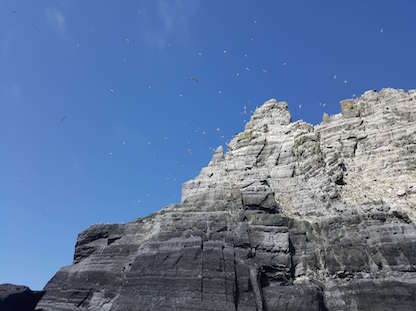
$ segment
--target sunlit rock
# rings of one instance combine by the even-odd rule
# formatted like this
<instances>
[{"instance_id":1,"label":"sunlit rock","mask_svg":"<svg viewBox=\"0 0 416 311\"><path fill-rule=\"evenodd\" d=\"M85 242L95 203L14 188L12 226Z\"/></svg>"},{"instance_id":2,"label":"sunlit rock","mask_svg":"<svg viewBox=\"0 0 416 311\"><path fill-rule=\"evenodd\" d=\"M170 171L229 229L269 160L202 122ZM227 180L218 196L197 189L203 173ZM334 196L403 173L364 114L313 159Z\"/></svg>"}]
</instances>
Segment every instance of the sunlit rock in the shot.
<instances>
[{"instance_id":1,"label":"sunlit rock","mask_svg":"<svg viewBox=\"0 0 416 311\"><path fill-rule=\"evenodd\" d=\"M315 126L301 121L292 122L287 103L270 100L256 110L242 133L237 134L230 142L225 153L222 147L217 148L208 166L202 169L199 176L183 184L181 203L169 206L145 218L121 225L95 225L78 235L73 264L60 270L50 281L38 308L51 311L88 310L233 310L237 311L260 310L329 310L415 310L416 297L416 91L384 89L379 92L367 91L358 99L341 101L341 113L332 116L326 115L322 123Z\"/></svg>"}]
</instances>

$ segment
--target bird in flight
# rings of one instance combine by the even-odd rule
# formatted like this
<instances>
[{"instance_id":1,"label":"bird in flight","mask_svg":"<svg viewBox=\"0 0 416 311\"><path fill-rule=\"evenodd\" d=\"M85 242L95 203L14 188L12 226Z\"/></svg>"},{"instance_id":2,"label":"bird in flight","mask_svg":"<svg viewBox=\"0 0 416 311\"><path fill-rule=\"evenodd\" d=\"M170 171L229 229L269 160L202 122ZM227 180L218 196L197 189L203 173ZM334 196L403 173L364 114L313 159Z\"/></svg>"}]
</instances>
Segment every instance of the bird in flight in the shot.
<instances>
[{"instance_id":1,"label":"bird in flight","mask_svg":"<svg viewBox=\"0 0 416 311\"><path fill-rule=\"evenodd\" d=\"M199 81L194 75L193 77L192 75L191 80L196 82L197 84Z\"/></svg>"},{"instance_id":2,"label":"bird in flight","mask_svg":"<svg viewBox=\"0 0 416 311\"><path fill-rule=\"evenodd\" d=\"M65 115L61 117L60 121L61 125L68 117L69 116Z\"/></svg>"}]
</instances>

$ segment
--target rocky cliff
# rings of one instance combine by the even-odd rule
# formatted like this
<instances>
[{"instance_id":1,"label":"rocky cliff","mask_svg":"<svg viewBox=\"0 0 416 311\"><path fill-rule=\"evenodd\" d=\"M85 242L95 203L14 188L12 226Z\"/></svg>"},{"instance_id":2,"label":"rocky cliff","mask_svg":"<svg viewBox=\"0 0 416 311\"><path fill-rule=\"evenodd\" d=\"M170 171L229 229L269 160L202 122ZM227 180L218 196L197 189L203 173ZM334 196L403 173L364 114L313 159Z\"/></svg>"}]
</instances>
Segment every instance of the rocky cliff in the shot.
<instances>
[{"instance_id":1,"label":"rocky cliff","mask_svg":"<svg viewBox=\"0 0 416 311\"><path fill-rule=\"evenodd\" d=\"M341 114L325 117L322 123L316 126L300 121L292 122L287 104L272 99L256 110L244 130L229 143L225 155L222 146L216 150L208 166L202 169L199 176L183 185L181 203L169 206L150 216L126 224L94 225L78 236L72 265L61 269L46 286L46 293L38 305L39 310L61 311L78 310L129 311L138 310L233 310L237 311L326 310L416 310L416 90L383 89L365 92L360 98L341 101Z\"/></svg>"},{"instance_id":2,"label":"rocky cliff","mask_svg":"<svg viewBox=\"0 0 416 311\"><path fill-rule=\"evenodd\" d=\"M41 291L33 291L29 288L25 286L21 286L9 284L0 284L0 311L33 311L36 305L44 293Z\"/></svg>"}]
</instances>

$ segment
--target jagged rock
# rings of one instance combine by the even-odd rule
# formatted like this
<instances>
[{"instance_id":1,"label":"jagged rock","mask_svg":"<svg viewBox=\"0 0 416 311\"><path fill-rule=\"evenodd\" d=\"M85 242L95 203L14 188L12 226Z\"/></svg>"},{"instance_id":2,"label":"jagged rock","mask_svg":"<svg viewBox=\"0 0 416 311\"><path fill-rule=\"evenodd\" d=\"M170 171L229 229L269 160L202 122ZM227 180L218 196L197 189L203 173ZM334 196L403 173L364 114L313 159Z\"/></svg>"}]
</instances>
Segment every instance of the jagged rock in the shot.
<instances>
[{"instance_id":1,"label":"jagged rock","mask_svg":"<svg viewBox=\"0 0 416 311\"><path fill-rule=\"evenodd\" d=\"M326 122L329 118L329 114L325 112L324 111L322 118L322 122Z\"/></svg>"},{"instance_id":2,"label":"jagged rock","mask_svg":"<svg viewBox=\"0 0 416 311\"><path fill-rule=\"evenodd\" d=\"M222 146L216 150L208 166L202 169L199 176L183 184L181 203L169 206L148 217L120 225L94 225L78 236L73 264L60 270L46 286L46 294L37 306L43 310L106 310L116 311L139 310L263 310L267 311L282 310L415 310L416 300L416 92L383 88L380 92L368 91L359 98L342 102L342 113L325 118L324 122L315 126L301 121L291 122L287 103L270 100L255 111L244 131L232 139L225 154Z\"/></svg>"},{"instance_id":3,"label":"jagged rock","mask_svg":"<svg viewBox=\"0 0 416 311\"><path fill-rule=\"evenodd\" d=\"M31 291L28 287L24 286L20 286L9 284L0 284L0 311L33 311L36 305L44 293L43 291Z\"/></svg>"}]
</instances>

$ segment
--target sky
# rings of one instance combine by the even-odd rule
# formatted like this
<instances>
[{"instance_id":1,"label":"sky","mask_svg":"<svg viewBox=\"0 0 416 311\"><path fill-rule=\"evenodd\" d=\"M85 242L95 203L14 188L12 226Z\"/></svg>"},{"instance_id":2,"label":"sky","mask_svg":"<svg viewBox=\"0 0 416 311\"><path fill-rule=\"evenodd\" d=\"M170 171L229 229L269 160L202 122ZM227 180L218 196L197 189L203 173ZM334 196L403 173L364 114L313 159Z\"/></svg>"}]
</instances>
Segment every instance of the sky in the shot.
<instances>
[{"instance_id":1,"label":"sky","mask_svg":"<svg viewBox=\"0 0 416 311\"><path fill-rule=\"evenodd\" d=\"M164 0L133 1L75 0L0 0L0 283L24 284L40 290L60 268L71 263L78 233L96 223L124 223L145 216L169 204L180 202L181 183L198 175L200 169L208 164L214 150L242 130L256 106L271 98L287 101L294 121L300 119L314 124L319 123L324 112L340 113L339 100L358 96L367 90L388 87L407 89L415 88L416 56L416 2L412 0L385 1L357 0L344 1Z\"/></svg>"}]
</instances>

